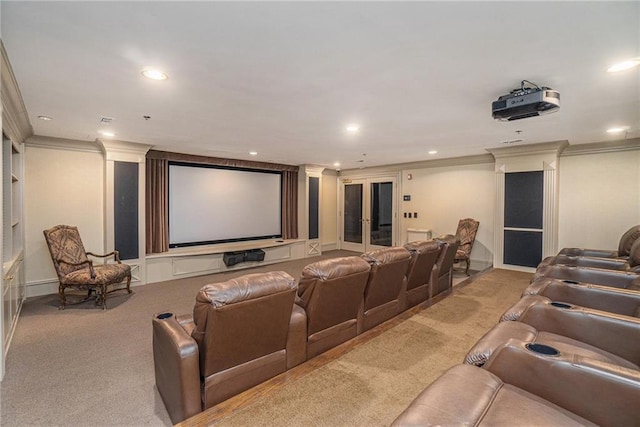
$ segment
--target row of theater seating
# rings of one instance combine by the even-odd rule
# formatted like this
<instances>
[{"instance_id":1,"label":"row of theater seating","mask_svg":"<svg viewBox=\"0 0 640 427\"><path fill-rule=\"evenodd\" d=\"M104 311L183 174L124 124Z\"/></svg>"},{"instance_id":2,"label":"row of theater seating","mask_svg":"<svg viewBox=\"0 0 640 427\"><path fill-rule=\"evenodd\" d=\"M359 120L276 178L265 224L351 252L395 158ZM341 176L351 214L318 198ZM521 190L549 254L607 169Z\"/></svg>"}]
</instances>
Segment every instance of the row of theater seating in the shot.
<instances>
[{"instance_id":1,"label":"row of theater seating","mask_svg":"<svg viewBox=\"0 0 640 427\"><path fill-rule=\"evenodd\" d=\"M282 271L246 275L229 281L204 286L197 295L193 315L176 316L170 313L156 314L153 319L153 346L156 386L174 423L190 417L338 345L416 305L450 289L452 285L452 268L459 241L455 236L447 235L429 241L409 243L403 247L386 248L357 256L329 259L316 262L305 267L298 282Z\"/></svg>"},{"instance_id":2,"label":"row of theater seating","mask_svg":"<svg viewBox=\"0 0 640 427\"><path fill-rule=\"evenodd\" d=\"M563 425L640 426L640 270L634 269L640 258L640 226L637 226L626 251L605 251L570 248L560 251L559 258L568 254L577 259L569 264L542 262L520 300L502 315L499 323L479 340L467 354L462 365L455 365L420 394L408 408L394 421L394 425ZM594 268L583 266L603 261L607 252L629 266L625 269Z\"/></svg>"}]
</instances>

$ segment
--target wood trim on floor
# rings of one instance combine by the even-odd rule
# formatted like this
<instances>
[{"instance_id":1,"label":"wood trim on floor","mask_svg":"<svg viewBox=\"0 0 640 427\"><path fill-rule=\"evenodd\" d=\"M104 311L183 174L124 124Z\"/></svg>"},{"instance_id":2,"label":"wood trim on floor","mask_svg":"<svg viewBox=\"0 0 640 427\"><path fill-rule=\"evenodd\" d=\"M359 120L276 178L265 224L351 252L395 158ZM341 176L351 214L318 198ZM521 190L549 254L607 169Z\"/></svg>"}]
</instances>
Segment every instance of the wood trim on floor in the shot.
<instances>
[{"instance_id":1,"label":"wood trim on floor","mask_svg":"<svg viewBox=\"0 0 640 427\"><path fill-rule=\"evenodd\" d=\"M274 393L293 382L339 358L396 326L420 312L443 300L449 295L458 291L493 269L489 268L462 281L451 290L446 291L401 313L393 318L350 340L319 355L275 377L202 412L176 425L180 427L195 427L212 425L237 412Z\"/></svg>"}]
</instances>

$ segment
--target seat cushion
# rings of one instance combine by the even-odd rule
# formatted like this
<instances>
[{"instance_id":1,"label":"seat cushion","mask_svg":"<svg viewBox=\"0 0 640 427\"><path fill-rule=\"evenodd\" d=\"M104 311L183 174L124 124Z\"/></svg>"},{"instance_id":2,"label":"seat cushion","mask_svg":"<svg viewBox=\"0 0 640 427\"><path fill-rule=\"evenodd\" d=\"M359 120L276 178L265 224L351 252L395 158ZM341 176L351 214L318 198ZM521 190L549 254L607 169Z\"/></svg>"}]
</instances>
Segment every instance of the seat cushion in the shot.
<instances>
[{"instance_id":1,"label":"seat cushion","mask_svg":"<svg viewBox=\"0 0 640 427\"><path fill-rule=\"evenodd\" d=\"M130 266L126 264L109 264L107 265L100 265L94 266L95 277L91 278L90 272L89 268L74 271L64 276L63 284L68 285L100 285L116 283L123 281L131 272Z\"/></svg>"},{"instance_id":2,"label":"seat cushion","mask_svg":"<svg viewBox=\"0 0 640 427\"><path fill-rule=\"evenodd\" d=\"M420 394L398 418L393 422L392 426L415 426L434 425L455 426L464 425L475 426L516 425L529 426L533 425L560 426L593 426L591 422L556 405L514 386L506 384L495 375L483 369L466 365L456 365L447 371Z\"/></svg>"}]
</instances>

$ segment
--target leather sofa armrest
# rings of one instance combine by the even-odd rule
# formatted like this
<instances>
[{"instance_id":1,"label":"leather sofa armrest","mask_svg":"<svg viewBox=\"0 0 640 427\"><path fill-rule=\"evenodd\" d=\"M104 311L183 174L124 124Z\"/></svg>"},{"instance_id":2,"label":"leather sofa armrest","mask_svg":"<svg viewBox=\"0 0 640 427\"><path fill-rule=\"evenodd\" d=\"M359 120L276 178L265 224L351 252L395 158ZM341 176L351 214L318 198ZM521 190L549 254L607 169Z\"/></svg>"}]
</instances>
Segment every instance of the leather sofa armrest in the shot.
<instances>
[{"instance_id":1,"label":"leather sofa armrest","mask_svg":"<svg viewBox=\"0 0 640 427\"><path fill-rule=\"evenodd\" d=\"M537 335L537 331L532 326L519 322L503 322L497 324L475 343L465 356L464 363L469 365L482 366L489 360L491 356L497 349L502 347L504 343L511 339L515 339L526 342L529 341L534 341Z\"/></svg>"},{"instance_id":2,"label":"leather sofa armrest","mask_svg":"<svg viewBox=\"0 0 640 427\"><path fill-rule=\"evenodd\" d=\"M590 283L619 288L630 288L635 280L639 278L638 273L624 271L600 269L596 268L579 267L575 267L564 265L553 265L540 268L539 267L532 279L532 282L542 277L550 277L567 280Z\"/></svg>"},{"instance_id":3,"label":"leather sofa armrest","mask_svg":"<svg viewBox=\"0 0 640 427\"><path fill-rule=\"evenodd\" d=\"M572 354L547 355L534 351L535 345L528 349L522 341L510 340L497 350L483 368L496 375L503 381L534 394L599 425L635 425L640 418L640 407L637 403L640 398L640 372L580 356ZM611 399L601 397L605 396L616 396Z\"/></svg>"},{"instance_id":4,"label":"leather sofa armrest","mask_svg":"<svg viewBox=\"0 0 640 427\"><path fill-rule=\"evenodd\" d=\"M635 317L627 316L586 308L564 303L559 304L544 297L531 295L524 297L503 315L500 321L515 320L532 326L538 330L553 333L584 342L621 357L637 365L640 365L640 341L638 337L640 333L640 319Z\"/></svg>"},{"instance_id":5,"label":"leather sofa armrest","mask_svg":"<svg viewBox=\"0 0 640 427\"><path fill-rule=\"evenodd\" d=\"M153 351L156 386L161 397L174 424L184 420L202 411L198 345L181 324L190 325L194 323L183 316L180 317L180 323L173 314L169 313L155 314L152 321L153 331Z\"/></svg>"},{"instance_id":6,"label":"leather sofa armrest","mask_svg":"<svg viewBox=\"0 0 640 427\"><path fill-rule=\"evenodd\" d=\"M286 347L286 357L287 369L290 369L306 361L307 353L307 316L305 310L296 304L294 304L290 321Z\"/></svg>"},{"instance_id":7,"label":"leather sofa armrest","mask_svg":"<svg viewBox=\"0 0 640 427\"><path fill-rule=\"evenodd\" d=\"M635 290L617 288L599 285L548 278L542 278L533 282L524 290L523 295L540 295L555 301L561 301L593 309L630 316L639 317L637 313L640 313L640 293ZM640 285L640 276L637 281Z\"/></svg>"},{"instance_id":8,"label":"leather sofa armrest","mask_svg":"<svg viewBox=\"0 0 640 427\"><path fill-rule=\"evenodd\" d=\"M618 252L613 250L586 249L578 248L562 248L558 253L558 255L577 256L591 257L602 258L618 258Z\"/></svg>"}]
</instances>

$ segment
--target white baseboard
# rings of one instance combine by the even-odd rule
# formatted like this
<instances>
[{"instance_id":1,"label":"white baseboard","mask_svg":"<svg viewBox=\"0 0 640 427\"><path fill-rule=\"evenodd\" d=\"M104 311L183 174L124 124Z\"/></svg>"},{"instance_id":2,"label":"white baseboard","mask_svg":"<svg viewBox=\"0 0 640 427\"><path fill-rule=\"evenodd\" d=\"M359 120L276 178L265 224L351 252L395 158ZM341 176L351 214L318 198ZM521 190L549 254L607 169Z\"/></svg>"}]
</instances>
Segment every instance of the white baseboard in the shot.
<instances>
[{"instance_id":1,"label":"white baseboard","mask_svg":"<svg viewBox=\"0 0 640 427\"><path fill-rule=\"evenodd\" d=\"M323 244L322 247L322 252L328 251L337 250L337 243L330 243L328 244Z\"/></svg>"}]
</instances>

